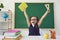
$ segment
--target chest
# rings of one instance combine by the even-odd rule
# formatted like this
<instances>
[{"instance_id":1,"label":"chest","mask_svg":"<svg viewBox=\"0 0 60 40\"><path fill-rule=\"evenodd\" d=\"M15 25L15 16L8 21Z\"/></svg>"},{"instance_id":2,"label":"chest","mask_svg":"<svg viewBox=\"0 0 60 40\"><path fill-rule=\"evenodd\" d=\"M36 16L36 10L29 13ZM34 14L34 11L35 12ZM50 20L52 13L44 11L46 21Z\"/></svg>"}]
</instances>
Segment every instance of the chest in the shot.
<instances>
[{"instance_id":1,"label":"chest","mask_svg":"<svg viewBox=\"0 0 60 40\"><path fill-rule=\"evenodd\" d=\"M29 29L33 31L34 30L39 30L39 28L36 24L35 26L30 25Z\"/></svg>"}]
</instances>

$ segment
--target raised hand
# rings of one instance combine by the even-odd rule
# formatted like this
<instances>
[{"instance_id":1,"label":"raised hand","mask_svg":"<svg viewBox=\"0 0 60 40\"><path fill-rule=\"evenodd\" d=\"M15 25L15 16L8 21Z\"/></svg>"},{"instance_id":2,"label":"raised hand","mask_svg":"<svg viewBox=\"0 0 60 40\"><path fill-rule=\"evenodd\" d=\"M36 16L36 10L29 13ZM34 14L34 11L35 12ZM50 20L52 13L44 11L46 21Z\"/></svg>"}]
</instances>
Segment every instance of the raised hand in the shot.
<instances>
[{"instance_id":1,"label":"raised hand","mask_svg":"<svg viewBox=\"0 0 60 40\"><path fill-rule=\"evenodd\" d=\"M45 7L48 9L46 10L50 10L49 5L50 4L45 4Z\"/></svg>"},{"instance_id":2,"label":"raised hand","mask_svg":"<svg viewBox=\"0 0 60 40\"><path fill-rule=\"evenodd\" d=\"M49 14L50 10L49 4L45 4L45 5L46 8Z\"/></svg>"}]
</instances>

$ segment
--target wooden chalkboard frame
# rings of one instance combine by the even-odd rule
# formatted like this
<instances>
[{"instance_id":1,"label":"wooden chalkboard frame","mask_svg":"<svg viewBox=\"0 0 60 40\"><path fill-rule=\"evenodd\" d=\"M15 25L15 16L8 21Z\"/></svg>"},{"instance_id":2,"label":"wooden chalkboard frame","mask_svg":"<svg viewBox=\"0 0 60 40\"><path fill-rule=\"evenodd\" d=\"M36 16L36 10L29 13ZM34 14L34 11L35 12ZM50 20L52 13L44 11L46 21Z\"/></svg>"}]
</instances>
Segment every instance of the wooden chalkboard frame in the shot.
<instances>
[{"instance_id":1,"label":"wooden chalkboard frame","mask_svg":"<svg viewBox=\"0 0 60 40\"><path fill-rule=\"evenodd\" d=\"M55 4L53 2L25 2L28 3L52 3ZM14 18L14 29L27 29L25 28L15 28L15 16ZM54 28L47 28L47 29L51 29L54 29L55 27L54 25ZM45 27L41 29L46 29ZM14 10L15 10L15 6L14 5ZM54 8L53 11L55 11ZM15 2L18 3L20 2ZM22 3L21 1L20 3ZM54 5L53 4L53 6L54 6ZM14 13L14 15L15 15L15 14ZM54 22L55 22L55 21L54 20ZM15 12L15 11L14 11L14 12Z\"/></svg>"}]
</instances>

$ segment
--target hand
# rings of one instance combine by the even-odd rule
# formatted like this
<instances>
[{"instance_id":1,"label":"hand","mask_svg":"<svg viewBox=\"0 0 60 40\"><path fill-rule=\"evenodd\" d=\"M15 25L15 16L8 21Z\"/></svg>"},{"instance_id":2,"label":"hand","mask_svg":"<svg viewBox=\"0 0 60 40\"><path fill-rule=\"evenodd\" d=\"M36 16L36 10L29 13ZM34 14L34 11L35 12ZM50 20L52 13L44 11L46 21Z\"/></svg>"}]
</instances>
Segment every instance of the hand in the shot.
<instances>
[{"instance_id":1,"label":"hand","mask_svg":"<svg viewBox=\"0 0 60 40\"><path fill-rule=\"evenodd\" d=\"M48 9L46 10L50 10L49 5L50 4L45 4L45 7Z\"/></svg>"}]
</instances>

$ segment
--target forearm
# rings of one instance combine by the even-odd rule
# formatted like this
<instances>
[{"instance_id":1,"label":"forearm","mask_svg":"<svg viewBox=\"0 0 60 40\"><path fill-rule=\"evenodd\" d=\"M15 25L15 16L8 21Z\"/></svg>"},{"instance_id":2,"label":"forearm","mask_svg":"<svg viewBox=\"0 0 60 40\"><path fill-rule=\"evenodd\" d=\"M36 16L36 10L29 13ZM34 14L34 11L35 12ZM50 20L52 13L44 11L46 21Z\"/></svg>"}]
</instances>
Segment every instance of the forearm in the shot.
<instances>
[{"instance_id":1,"label":"forearm","mask_svg":"<svg viewBox=\"0 0 60 40\"><path fill-rule=\"evenodd\" d=\"M51 10L47 10L41 18L38 23L39 27L40 26L43 20L49 12Z\"/></svg>"},{"instance_id":2,"label":"forearm","mask_svg":"<svg viewBox=\"0 0 60 40\"><path fill-rule=\"evenodd\" d=\"M25 10L24 13L28 26L30 25L29 19L27 14Z\"/></svg>"},{"instance_id":3,"label":"forearm","mask_svg":"<svg viewBox=\"0 0 60 40\"><path fill-rule=\"evenodd\" d=\"M49 12L51 10L47 10L41 18L40 20L42 21L46 16Z\"/></svg>"},{"instance_id":4,"label":"forearm","mask_svg":"<svg viewBox=\"0 0 60 40\"><path fill-rule=\"evenodd\" d=\"M27 21L29 19L27 14L25 10L24 12L24 16L25 15Z\"/></svg>"}]
</instances>

